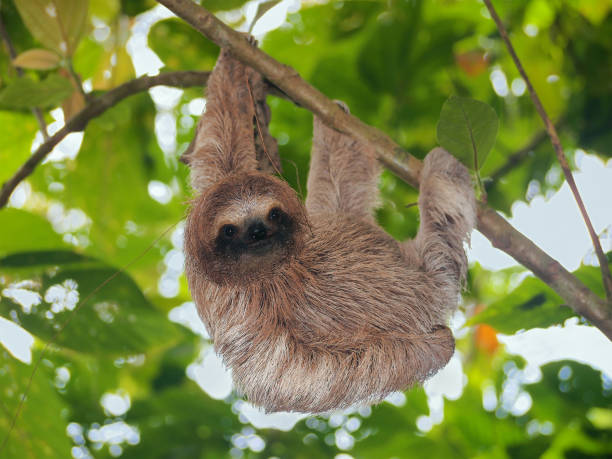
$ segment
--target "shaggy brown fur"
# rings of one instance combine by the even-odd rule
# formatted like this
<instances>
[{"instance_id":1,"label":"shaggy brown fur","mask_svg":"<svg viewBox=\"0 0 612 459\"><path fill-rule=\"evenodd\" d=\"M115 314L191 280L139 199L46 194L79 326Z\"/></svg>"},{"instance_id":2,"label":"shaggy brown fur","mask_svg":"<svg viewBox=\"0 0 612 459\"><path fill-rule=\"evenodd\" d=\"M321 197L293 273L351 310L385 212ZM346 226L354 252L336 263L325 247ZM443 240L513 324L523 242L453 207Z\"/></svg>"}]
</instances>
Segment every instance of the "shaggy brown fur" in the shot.
<instances>
[{"instance_id":1,"label":"shaggy brown fur","mask_svg":"<svg viewBox=\"0 0 612 459\"><path fill-rule=\"evenodd\" d=\"M198 192L188 217L185 236L186 272L193 298L218 352L231 370L236 387L254 403L269 411L323 412L356 404L378 402L390 393L424 381L447 363L454 351L454 339L445 321L456 307L467 264L463 246L475 224L475 201L467 170L442 149L435 149L426 157L421 177L420 198L421 225L417 238L399 244L376 225L371 213L376 202L379 169L373 152L367 145L331 129L315 118L312 159L305 207L287 183L257 170L253 134L253 112L244 78L253 72L223 51L209 82L207 105L190 160L193 186Z\"/></svg>"}]
</instances>

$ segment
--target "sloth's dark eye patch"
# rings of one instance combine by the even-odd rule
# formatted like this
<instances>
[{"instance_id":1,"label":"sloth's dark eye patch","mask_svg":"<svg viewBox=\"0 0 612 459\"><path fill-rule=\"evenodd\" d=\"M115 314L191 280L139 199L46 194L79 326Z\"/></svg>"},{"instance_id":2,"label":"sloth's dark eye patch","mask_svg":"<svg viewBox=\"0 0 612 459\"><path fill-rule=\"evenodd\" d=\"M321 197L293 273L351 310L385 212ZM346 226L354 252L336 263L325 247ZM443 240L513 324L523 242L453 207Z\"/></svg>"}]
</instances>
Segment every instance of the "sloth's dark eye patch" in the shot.
<instances>
[{"instance_id":1,"label":"sloth's dark eye patch","mask_svg":"<svg viewBox=\"0 0 612 459\"><path fill-rule=\"evenodd\" d=\"M271 221L275 221L279 220L281 216L281 210L275 207L276 208L271 209L268 215L268 219Z\"/></svg>"},{"instance_id":2,"label":"sloth's dark eye patch","mask_svg":"<svg viewBox=\"0 0 612 459\"><path fill-rule=\"evenodd\" d=\"M226 238L230 239L232 238L237 234L238 230L236 226L229 224L228 225L224 225L221 229L220 234Z\"/></svg>"}]
</instances>

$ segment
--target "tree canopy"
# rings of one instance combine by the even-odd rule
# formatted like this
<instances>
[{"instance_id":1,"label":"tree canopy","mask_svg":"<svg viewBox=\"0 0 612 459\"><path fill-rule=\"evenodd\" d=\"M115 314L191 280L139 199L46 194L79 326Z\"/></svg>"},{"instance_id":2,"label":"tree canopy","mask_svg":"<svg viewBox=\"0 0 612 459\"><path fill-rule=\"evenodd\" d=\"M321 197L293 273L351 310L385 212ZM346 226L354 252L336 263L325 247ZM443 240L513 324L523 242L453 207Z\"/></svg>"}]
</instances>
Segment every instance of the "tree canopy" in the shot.
<instances>
[{"instance_id":1,"label":"tree canopy","mask_svg":"<svg viewBox=\"0 0 612 459\"><path fill-rule=\"evenodd\" d=\"M328 98L345 100L356 118L380 131L363 130L356 120L328 119L337 129L368 137L380 145L381 159L390 168L381 176L378 222L398 240L415 236L418 225L417 161L436 145L444 146L474 171L481 201L480 231L523 265L492 271L476 259L471 265L467 287L453 324L458 350L450 365L427 386L410 389L377 406L316 417L264 418L235 393L222 389L223 377L211 352L213 347L197 318L183 274L182 228L189 197L188 168L177 159L189 144L206 100L203 89L220 49L217 44L152 0L0 0L0 249L0 457L334 457L609 457L612 453L612 374L571 359L537 365L507 351L498 337L536 329L578 324L599 329L612 339L612 307L597 263L584 264L570 274L503 221L516 203L554 194L565 182L560 163L522 78L487 7L480 0L294 1L204 0L197 2L233 29L255 33L263 53L290 67ZM559 136L571 169L585 152L607 162L612 152L612 0L527 0L494 3L516 52ZM284 178L304 197L312 132L312 112L326 107L327 98L318 99L281 87L268 100L272 114L270 132L278 139Z\"/></svg>"}]
</instances>

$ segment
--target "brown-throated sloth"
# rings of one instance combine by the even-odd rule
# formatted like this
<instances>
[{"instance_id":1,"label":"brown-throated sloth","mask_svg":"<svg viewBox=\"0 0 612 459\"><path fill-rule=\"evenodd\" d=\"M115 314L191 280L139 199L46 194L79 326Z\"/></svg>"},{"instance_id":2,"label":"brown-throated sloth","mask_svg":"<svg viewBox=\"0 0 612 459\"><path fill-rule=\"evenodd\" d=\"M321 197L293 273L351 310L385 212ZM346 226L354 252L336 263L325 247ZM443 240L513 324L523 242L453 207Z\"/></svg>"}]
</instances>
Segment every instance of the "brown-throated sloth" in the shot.
<instances>
[{"instance_id":1,"label":"brown-throated sloth","mask_svg":"<svg viewBox=\"0 0 612 459\"><path fill-rule=\"evenodd\" d=\"M247 82L261 81L261 76L223 50L208 83L206 111L200 122L193 148L185 159L190 166L192 184L197 194L190 209L185 232L186 274L193 298L217 350L231 371L236 386L250 401L268 411L323 412L356 404L378 402L391 392L422 382L446 364L454 352L454 339L445 321L457 305L467 263L463 247L475 223L475 201L467 169L439 147L426 156L420 178L420 229L415 239L399 243L377 226L372 214L376 201L379 167L371 147L327 127L316 117L306 205L286 182L257 170L253 131L254 109Z\"/></svg>"}]
</instances>

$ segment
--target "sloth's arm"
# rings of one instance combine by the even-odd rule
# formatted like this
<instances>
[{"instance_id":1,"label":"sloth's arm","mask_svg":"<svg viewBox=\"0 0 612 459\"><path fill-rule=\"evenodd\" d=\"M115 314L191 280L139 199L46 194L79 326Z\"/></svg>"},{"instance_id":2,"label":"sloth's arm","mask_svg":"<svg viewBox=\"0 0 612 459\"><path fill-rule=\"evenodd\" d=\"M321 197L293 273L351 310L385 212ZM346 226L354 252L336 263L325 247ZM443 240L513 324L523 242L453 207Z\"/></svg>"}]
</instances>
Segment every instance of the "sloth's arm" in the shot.
<instances>
[{"instance_id":1,"label":"sloth's arm","mask_svg":"<svg viewBox=\"0 0 612 459\"><path fill-rule=\"evenodd\" d=\"M222 50L216 65L208 81L206 100L206 110L199 121L192 147L181 159L191 167L191 185L198 192L233 173L253 171L257 169L254 141L254 109L247 83L247 79L253 79L256 75L254 71L237 60L226 50Z\"/></svg>"}]
</instances>

